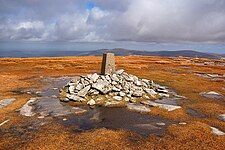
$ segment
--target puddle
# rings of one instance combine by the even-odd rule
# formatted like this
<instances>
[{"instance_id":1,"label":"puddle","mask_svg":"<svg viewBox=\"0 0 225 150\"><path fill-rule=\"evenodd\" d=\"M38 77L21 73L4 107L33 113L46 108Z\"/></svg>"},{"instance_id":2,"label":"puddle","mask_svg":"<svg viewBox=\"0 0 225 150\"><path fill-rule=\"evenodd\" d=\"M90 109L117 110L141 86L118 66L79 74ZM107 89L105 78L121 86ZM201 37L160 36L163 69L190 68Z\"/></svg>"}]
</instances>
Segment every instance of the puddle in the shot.
<instances>
[{"instance_id":1,"label":"puddle","mask_svg":"<svg viewBox=\"0 0 225 150\"><path fill-rule=\"evenodd\" d=\"M57 97L59 94L59 89L63 87L63 86L73 78L65 77L62 78L46 78L43 82L47 83L45 88L40 92L41 97L37 97L35 102L31 105L33 108L33 112L37 115L33 116L41 120L45 121L51 118L63 125L76 132L93 129L99 128L118 129L122 129L135 132L141 135L146 136L150 134L161 135L165 132L166 128L171 124L176 123L172 121L158 116L152 116L147 114L131 111L126 108L120 108L94 107L93 109L87 106L74 107L66 103L61 102ZM160 125L162 122L164 125Z\"/></svg>"},{"instance_id":2,"label":"puddle","mask_svg":"<svg viewBox=\"0 0 225 150\"><path fill-rule=\"evenodd\" d=\"M135 132L141 135L146 136L151 135L149 134L161 135L165 132L166 128L174 122L164 118L156 116L152 116L147 114L143 114L136 112L130 111L125 108L115 108L99 107L97 108L88 110L86 114L80 115L70 115L68 116L66 121L63 121L62 117L60 120L58 117L57 121L67 127L71 128L75 131L90 130L90 129L103 128L103 127L109 129L122 129ZM162 123L162 122L166 124L163 126L157 125L158 123Z\"/></svg>"}]
</instances>

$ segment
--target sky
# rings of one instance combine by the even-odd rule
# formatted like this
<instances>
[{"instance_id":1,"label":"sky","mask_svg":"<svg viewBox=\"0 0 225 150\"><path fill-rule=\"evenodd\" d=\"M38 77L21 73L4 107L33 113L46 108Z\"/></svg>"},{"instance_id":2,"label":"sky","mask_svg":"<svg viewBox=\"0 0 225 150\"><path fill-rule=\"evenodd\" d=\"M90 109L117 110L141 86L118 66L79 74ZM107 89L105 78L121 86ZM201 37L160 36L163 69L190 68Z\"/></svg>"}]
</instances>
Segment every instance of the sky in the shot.
<instances>
[{"instance_id":1,"label":"sky","mask_svg":"<svg viewBox=\"0 0 225 150\"><path fill-rule=\"evenodd\" d=\"M225 53L225 0L0 0L0 50L6 47L10 49L10 46L20 45L22 47L34 43L33 47L38 44L49 43L62 43L70 45L70 49L74 48L79 49L79 43L81 45L80 49L85 49L85 44L89 45L88 49L94 48L92 49L117 47L138 49L151 50L164 50L191 49L210 52Z\"/></svg>"}]
</instances>

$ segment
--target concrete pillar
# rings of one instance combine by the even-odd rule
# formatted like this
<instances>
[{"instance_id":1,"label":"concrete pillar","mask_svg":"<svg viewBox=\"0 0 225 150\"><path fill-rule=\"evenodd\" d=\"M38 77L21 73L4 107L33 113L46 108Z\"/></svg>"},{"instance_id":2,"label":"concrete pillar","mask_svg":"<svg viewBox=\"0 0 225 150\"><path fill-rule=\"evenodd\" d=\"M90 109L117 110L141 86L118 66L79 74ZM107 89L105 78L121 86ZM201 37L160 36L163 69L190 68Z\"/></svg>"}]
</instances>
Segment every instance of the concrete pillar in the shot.
<instances>
[{"instance_id":1,"label":"concrete pillar","mask_svg":"<svg viewBox=\"0 0 225 150\"><path fill-rule=\"evenodd\" d=\"M102 61L101 74L103 75L107 74L111 74L115 72L115 62L114 53L105 53L104 52Z\"/></svg>"}]
</instances>

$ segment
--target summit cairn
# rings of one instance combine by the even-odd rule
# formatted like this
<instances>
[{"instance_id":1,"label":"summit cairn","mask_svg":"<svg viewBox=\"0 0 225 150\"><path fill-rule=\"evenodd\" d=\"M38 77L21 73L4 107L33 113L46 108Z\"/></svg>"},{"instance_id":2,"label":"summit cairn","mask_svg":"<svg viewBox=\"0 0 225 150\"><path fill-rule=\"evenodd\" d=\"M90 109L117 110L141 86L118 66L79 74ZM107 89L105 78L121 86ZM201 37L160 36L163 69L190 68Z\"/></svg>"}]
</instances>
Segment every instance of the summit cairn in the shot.
<instances>
[{"instance_id":1,"label":"summit cairn","mask_svg":"<svg viewBox=\"0 0 225 150\"><path fill-rule=\"evenodd\" d=\"M104 53L103 56L102 64L101 73L102 75L111 74L115 73L115 62L114 53Z\"/></svg>"},{"instance_id":2,"label":"summit cairn","mask_svg":"<svg viewBox=\"0 0 225 150\"><path fill-rule=\"evenodd\" d=\"M60 91L61 96L60 100L65 102L72 101L76 102L79 104L86 104L91 106L95 105L99 105L108 107L121 106L127 106L127 104L132 103L140 104L140 102L149 100L153 100L165 98L169 98L174 95L167 87L157 84L150 80L146 79L141 79L134 75L126 73L124 69L115 70L115 61L113 53L107 53L103 54L103 58L102 65L101 74L93 73L95 74L87 74L86 76L82 76L75 78L64 86ZM149 102L146 102L141 104L157 106ZM175 106L166 106L169 108Z\"/></svg>"}]
</instances>

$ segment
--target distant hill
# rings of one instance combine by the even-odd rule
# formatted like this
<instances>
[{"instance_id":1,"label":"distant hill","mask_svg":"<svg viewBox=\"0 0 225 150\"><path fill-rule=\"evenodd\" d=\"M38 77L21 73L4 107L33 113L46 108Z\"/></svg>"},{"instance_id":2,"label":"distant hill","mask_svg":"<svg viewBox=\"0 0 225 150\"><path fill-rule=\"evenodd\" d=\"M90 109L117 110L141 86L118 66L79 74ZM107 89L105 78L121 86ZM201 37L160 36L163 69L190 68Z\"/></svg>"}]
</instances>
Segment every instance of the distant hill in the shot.
<instances>
[{"instance_id":1,"label":"distant hill","mask_svg":"<svg viewBox=\"0 0 225 150\"><path fill-rule=\"evenodd\" d=\"M111 52L115 53L115 55L119 56L136 55L153 56L158 56L175 57L181 56L188 57L194 57L211 58L218 59L224 57L225 57L225 55L221 54L219 54L205 53L191 50L187 50L171 51L148 51L132 50L122 49L119 48L115 49L110 49L112 50L104 49L92 51L89 51L82 54L81 52L81 55L93 55L97 56L98 55L103 55L101 54L107 52Z\"/></svg>"},{"instance_id":2,"label":"distant hill","mask_svg":"<svg viewBox=\"0 0 225 150\"><path fill-rule=\"evenodd\" d=\"M175 57L181 56L188 57L194 57L211 58L216 59L225 58L225 54L218 54L206 53L190 50L169 51L153 51L135 50L131 50L119 48L115 48L117 49L113 49L107 50L109 49L104 49L89 51L50 51L52 50L46 51L41 50L39 51L19 51L21 50L15 51L9 51L11 52L5 51L0 51L0 57L50 57L69 56L91 56L91 55L96 56L103 55L101 54L108 52L112 52L116 54L114 55L120 56L135 55L152 56L156 56Z\"/></svg>"}]
</instances>

